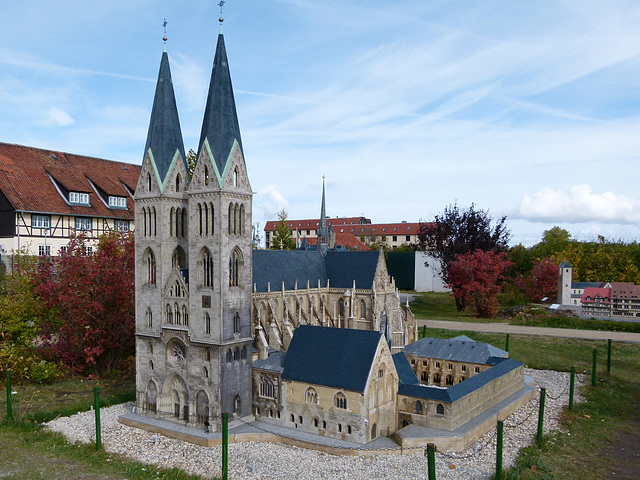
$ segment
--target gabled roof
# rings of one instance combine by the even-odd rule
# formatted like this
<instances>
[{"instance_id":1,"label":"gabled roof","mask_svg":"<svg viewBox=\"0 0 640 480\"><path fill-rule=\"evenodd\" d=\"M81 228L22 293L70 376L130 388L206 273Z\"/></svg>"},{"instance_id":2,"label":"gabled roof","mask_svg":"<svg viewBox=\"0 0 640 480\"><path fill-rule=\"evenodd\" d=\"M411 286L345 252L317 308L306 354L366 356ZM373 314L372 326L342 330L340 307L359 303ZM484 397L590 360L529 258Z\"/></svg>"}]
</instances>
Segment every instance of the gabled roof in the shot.
<instances>
[{"instance_id":1,"label":"gabled roof","mask_svg":"<svg viewBox=\"0 0 640 480\"><path fill-rule=\"evenodd\" d=\"M559 266L559 268L572 268L569 262L567 261L563 261Z\"/></svg>"},{"instance_id":2,"label":"gabled roof","mask_svg":"<svg viewBox=\"0 0 640 480\"><path fill-rule=\"evenodd\" d=\"M494 380L522 366L522 363L511 359L496 358L494 366L461 382L447 388L427 386L422 384L399 384L398 394L406 396L452 403L466 396Z\"/></svg>"},{"instance_id":3,"label":"gabled roof","mask_svg":"<svg viewBox=\"0 0 640 480\"><path fill-rule=\"evenodd\" d=\"M360 392L365 390L375 355L382 338L381 332L302 325L297 327L294 334L285 357L283 365L282 379L287 380Z\"/></svg>"},{"instance_id":4,"label":"gabled roof","mask_svg":"<svg viewBox=\"0 0 640 480\"><path fill-rule=\"evenodd\" d=\"M15 210L30 212L85 216L133 219L134 204L130 194L135 191L141 167L137 165L25 146L0 143L0 189ZM69 191L90 194L90 206L69 205ZM127 209L108 207L108 195L127 198Z\"/></svg>"},{"instance_id":5,"label":"gabled roof","mask_svg":"<svg viewBox=\"0 0 640 480\"><path fill-rule=\"evenodd\" d=\"M253 274L252 285L256 285L256 292L266 292L270 282L271 291L281 290L283 281L287 290L293 290L297 281L298 289L307 288L307 282L313 287L317 287L319 279L321 287L326 287L328 279L330 287L341 288L352 288L355 279L357 288L372 289L374 281L379 252L370 252L328 251L324 259L318 250L299 250L292 251L280 250L265 250L255 249L252 254L252 268Z\"/></svg>"},{"instance_id":6,"label":"gabled roof","mask_svg":"<svg viewBox=\"0 0 640 480\"><path fill-rule=\"evenodd\" d=\"M405 346L404 352L421 357L481 364L488 364L492 357L506 357L508 353L487 343L476 342L472 340L443 339L429 338L425 338Z\"/></svg>"},{"instance_id":7,"label":"gabled roof","mask_svg":"<svg viewBox=\"0 0 640 480\"><path fill-rule=\"evenodd\" d=\"M573 289L585 289L589 287L601 287L603 282L572 282L571 287Z\"/></svg>"},{"instance_id":8,"label":"gabled roof","mask_svg":"<svg viewBox=\"0 0 640 480\"><path fill-rule=\"evenodd\" d=\"M581 297L581 303L595 303L595 299L598 295L602 298L602 303L606 304L610 304L612 296L611 289L607 288L587 287L584 291Z\"/></svg>"},{"instance_id":9,"label":"gabled roof","mask_svg":"<svg viewBox=\"0 0 640 480\"><path fill-rule=\"evenodd\" d=\"M144 155L151 151L152 158L159 177L159 183L163 185L177 152L181 155L184 166L188 170L176 103L167 53L165 51L162 55L147 138Z\"/></svg>"},{"instance_id":10,"label":"gabled roof","mask_svg":"<svg viewBox=\"0 0 640 480\"><path fill-rule=\"evenodd\" d=\"M219 33L217 43L204 117L198 149L199 155L206 139L213 156L212 160L215 164L221 177L222 177L235 140L238 144L244 159L244 156L230 73L223 35Z\"/></svg>"},{"instance_id":11,"label":"gabled roof","mask_svg":"<svg viewBox=\"0 0 640 480\"><path fill-rule=\"evenodd\" d=\"M640 286L634 284L629 282L611 282L611 294L612 298L617 299L626 298L624 299L638 298L640 294Z\"/></svg>"}]
</instances>

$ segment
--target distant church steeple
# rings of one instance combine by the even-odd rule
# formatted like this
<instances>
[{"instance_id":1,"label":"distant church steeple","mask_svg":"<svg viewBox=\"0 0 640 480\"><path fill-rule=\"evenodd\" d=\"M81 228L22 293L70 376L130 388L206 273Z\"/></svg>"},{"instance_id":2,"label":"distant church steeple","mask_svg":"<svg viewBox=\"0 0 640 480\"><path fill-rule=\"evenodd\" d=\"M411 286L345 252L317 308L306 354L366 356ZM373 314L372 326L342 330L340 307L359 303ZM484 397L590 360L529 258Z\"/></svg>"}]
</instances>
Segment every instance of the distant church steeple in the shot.
<instances>
[{"instance_id":1,"label":"distant church steeple","mask_svg":"<svg viewBox=\"0 0 640 480\"><path fill-rule=\"evenodd\" d=\"M327 225L326 217L325 194L325 178L323 175L322 200L321 209L320 224L320 228L318 232L317 238L318 248L321 254L325 254L329 244Z\"/></svg>"},{"instance_id":2,"label":"distant church steeple","mask_svg":"<svg viewBox=\"0 0 640 480\"><path fill-rule=\"evenodd\" d=\"M173 163L178 160L178 155L187 168L185 152L174 92L166 47L166 30L165 32L165 45L161 60L149 127L145 149L145 157L148 153L158 177L158 182L162 190L166 182L167 177Z\"/></svg>"},{"instance_id":3,"label":"distant church steeple","mask_svg":"<svg viewBox=\"0 0 640 480\"><path fill-rule=\"evenodd\" d=\"M239 148L243 158L244 156L231 79L223 34L221 28L218 37L216 50L200 139L197 153L201 156L203 148L206 148L220 180L222 182L226 176L226 171L231 161L235 148Z\"/></svg>"}]
</instances>

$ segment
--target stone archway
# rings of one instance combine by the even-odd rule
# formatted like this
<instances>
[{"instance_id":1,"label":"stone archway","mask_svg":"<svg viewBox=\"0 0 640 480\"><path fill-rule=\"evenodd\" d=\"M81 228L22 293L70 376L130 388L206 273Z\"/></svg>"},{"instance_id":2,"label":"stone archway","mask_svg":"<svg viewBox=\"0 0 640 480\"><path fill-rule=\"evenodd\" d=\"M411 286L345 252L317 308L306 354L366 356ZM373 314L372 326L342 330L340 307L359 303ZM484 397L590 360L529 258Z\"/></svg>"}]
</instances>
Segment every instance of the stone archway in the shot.
<instances>
[{"instance_id":1,"label":"stone archway","mask_svg":"<svg viewBox=\"0 0 640 480\"><path fill-rule=\"evenodd\" d=\"M144 410L155 413L157 412L157 386L153 380L149 380L147 384L145 395L145 399L143 407Z\"/></svg>"},{"instance_id":2,"label":"stone archway","mask_svg":"<svg viewBox=\"0 0 640 480\"><path fill-rule=\"evenodd\" d=\"M200 390L196 396L196 422L200 424L204 424L208 423L209 419L209 400L208 396L205 391Z\"/></svg>"},{"instance_id":3,"label":"stone archway","mask_svg":"<svg viewBox=\"0 0 640 480\"><path fill-rule=\"evenodd\" d=\"M179 375L175 373L168 376L163 385L162 391L162 395L159 399L158 404L158 408L160 413L173 418L189 421L189 404L190 396L189 389L184 379Z\"/></svg>"}]
</instances>

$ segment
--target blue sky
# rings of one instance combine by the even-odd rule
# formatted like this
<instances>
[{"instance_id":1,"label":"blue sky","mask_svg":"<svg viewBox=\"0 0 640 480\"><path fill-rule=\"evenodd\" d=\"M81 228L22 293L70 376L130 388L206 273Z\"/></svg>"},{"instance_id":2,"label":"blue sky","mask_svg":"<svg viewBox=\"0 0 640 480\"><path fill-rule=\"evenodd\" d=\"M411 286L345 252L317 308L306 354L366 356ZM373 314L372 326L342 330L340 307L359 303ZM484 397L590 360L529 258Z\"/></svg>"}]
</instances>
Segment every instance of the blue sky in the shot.
<instances>
[{"instance_id":1,"label":"blue sky","mask_svg":"<svg viewBox=\"0 0 640 480\"><path fill-rule=\"evenodd\" d=\"M613 239L636 240L640 235L640 192L638 188L640 145L640 4L636 1L398 1L228 0L224 8L224 30L247 165L254 192L254 221L263 224L284 207L291 218L318 217L323 173L327 180L327 213L331 216L367 216L376 223L427 220L453 202L464 208L473 202L496 217L506 213L514 243L534 244L545 230L558 224L582 240L600 234ZM46 148L141 164L162 47L162 21L167 18L168 49L186 149L197 147L219 23L217 1L134 0L102 2L27 0L3 3L0 18L0 141Z\"/></svg>"}]
</instances>

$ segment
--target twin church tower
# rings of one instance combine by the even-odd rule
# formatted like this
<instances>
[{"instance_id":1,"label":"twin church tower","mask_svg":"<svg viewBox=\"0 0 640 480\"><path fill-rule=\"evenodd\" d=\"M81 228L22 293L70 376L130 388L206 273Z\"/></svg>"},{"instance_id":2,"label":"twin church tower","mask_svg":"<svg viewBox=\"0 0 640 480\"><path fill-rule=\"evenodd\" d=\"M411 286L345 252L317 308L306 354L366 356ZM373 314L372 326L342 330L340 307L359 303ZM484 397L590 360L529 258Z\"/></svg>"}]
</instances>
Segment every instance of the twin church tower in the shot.
<instances>
[{"instance_id":1,"label":"twin church tower","mask_svg":"<svg viewBox=\"0 0 640 480\"><path fill-rule=\"evenodd\" d=\"M252 341L250 325L252 268L252 191L246 168L223 34L221 29L218 38L195 167L191 177L185 153L166 48L162 55L141 172L135 194L136 318L137 405L141 411L186 420L188 424L210 424L215 428L219 425L220 413L227 412L243 417L251 415L251 359Z\"/></svg>"}]
</instances>

